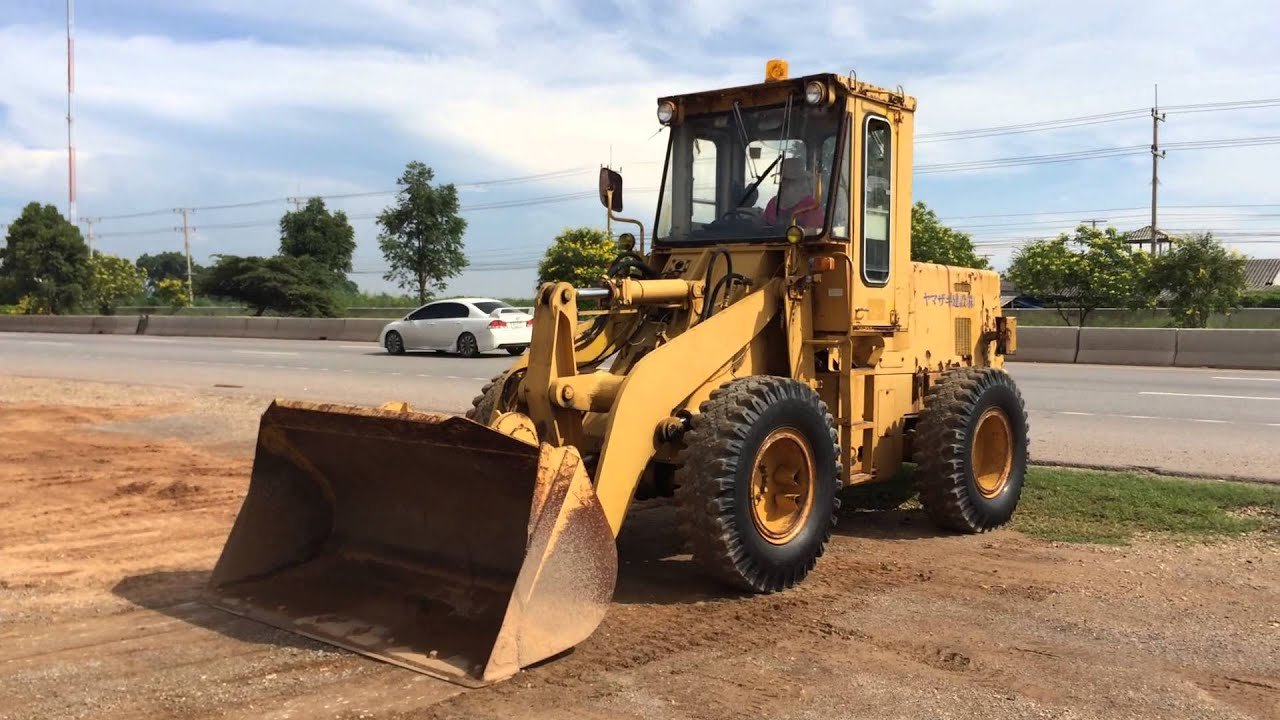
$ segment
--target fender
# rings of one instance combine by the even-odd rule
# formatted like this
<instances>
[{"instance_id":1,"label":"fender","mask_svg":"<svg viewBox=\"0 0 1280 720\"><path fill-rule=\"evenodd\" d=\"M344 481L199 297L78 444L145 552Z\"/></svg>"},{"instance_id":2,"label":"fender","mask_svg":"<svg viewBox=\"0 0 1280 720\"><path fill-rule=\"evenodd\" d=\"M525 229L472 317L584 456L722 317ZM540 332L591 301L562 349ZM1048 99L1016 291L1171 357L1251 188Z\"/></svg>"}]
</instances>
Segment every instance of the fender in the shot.
<instances>
[{"instance_id":1,"label":"fender","mask_svg":"<svg viewBox=\"0 0 1280 720\"><path fill-rule=\"evenodd\" d=\"M655 451L655 435L658 424L723 367L733 355L748 345L779 312L781 282L774 279L757 291L746 296L649 353L632 368L617 393L617 400L609 416L605 440L595 474L596 493L615 537L619 531L638 482Z\"/></svg>"}]
</instances>

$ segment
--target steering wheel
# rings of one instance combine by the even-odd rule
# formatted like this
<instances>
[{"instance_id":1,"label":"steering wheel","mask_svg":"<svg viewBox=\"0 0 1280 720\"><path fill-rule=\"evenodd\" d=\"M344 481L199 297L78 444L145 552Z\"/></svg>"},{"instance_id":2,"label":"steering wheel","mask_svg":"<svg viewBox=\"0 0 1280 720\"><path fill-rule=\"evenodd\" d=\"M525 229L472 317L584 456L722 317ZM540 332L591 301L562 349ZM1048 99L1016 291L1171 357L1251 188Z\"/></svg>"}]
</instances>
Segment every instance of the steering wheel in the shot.
<instances>
[{"instance_id":1,"label":"steering wheel","mask_svg":"<svg viewBox=\"0 0 1280 720\"><path fill-rule=\"evenodd\" d=\"M735 218L739 218L752 220L759 215L759 210L753 207L737 207L730 210L723 214L721 220L726 220Z\"/></svg>"}]
</instances>

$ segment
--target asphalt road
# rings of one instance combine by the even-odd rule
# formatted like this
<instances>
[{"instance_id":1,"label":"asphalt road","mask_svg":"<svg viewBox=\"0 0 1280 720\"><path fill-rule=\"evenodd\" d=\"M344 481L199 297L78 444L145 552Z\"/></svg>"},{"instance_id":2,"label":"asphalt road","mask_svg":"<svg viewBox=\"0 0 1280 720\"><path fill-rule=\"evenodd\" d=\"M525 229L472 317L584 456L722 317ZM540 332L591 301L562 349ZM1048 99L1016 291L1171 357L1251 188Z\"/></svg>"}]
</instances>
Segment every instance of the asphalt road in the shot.
<instances>
[{"instance_id":1,"label":"asphalt road","mask_svg":"<svg viewBox=\"0 0 1280 720\"><path fill-rule=\"evenodd\" d=\"M1030 416L1033 458L1036 462L1103 467L1138 467L1167 473L1280 481L1280 372L1015 363L1008 366L1022 391ZM405 399L418 409L462 412L485 380L505 369L513 359L503 352L471 360L432 353L389 356L373 343L15 333L0 333L0 372L10 375L180 387L196 390L366 404Z\"/></svg>"}]
</instances>

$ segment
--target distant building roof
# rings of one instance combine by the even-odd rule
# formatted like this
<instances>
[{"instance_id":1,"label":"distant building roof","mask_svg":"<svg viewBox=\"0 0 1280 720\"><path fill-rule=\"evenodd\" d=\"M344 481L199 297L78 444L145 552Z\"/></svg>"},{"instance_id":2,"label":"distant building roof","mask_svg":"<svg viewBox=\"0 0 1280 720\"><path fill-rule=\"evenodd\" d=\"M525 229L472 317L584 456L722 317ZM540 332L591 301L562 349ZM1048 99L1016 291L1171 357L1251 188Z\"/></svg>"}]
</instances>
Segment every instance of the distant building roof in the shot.
<instances>
[{"instance_id":1,"label":"distant building roof","mask_svg":"<svg viewBox=\"0 0 1280 720\"><path fill-rule=\"evenodd\" d=\"M1152 227L1148 225L1135 230L1124 233L1124 239L1130 243L1150 243L1152 240ZM1156 234L1157 242L1166 243L1170 241L1170 236L1163 231L1156 230Z\"/></svg>"},{"instance_id":2,"label":"distant building roof","mask_svg":"<svg viewBox=\"0 0 1280 720\"><path fill-rule=\"evenodd\" d=\"M1263 258L1249 258L1246 263L1246 290L1258 290L1280 286L1280 258L1267 259Z\"/></svg>"}]
</instances>

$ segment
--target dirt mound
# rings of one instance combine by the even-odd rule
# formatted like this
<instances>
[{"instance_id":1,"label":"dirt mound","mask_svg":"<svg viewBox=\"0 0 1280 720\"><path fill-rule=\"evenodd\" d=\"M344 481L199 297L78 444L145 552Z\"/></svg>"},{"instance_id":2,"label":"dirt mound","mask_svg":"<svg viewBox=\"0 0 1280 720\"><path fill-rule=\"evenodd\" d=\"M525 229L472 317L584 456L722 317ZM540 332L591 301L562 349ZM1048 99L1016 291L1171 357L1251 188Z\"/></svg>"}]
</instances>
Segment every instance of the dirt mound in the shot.
<instances>
[{"instance_id":1,"label":"dirt mound","mask_svg":"<svg viewBox=\"0 0 1280 720\"><path fill-rule=\"evenodd\" d=\"M202 489L197 485L182 480L178 480L168 484L156 491L155 496L168 499L180 499L195 495L200 493Z\"/></svg>"},{"instance_id":2,"label":"dirt mound","mask_svg":"<svg viewBox=\"0 0 1280 720\"><path fill-rule=\"evenodd\" d=\"M131 481L120 486L115 490L114 495L121 496L140 495L150 492L154 487L155 483L151 481Z\"/></svg>"}]
</instances>

